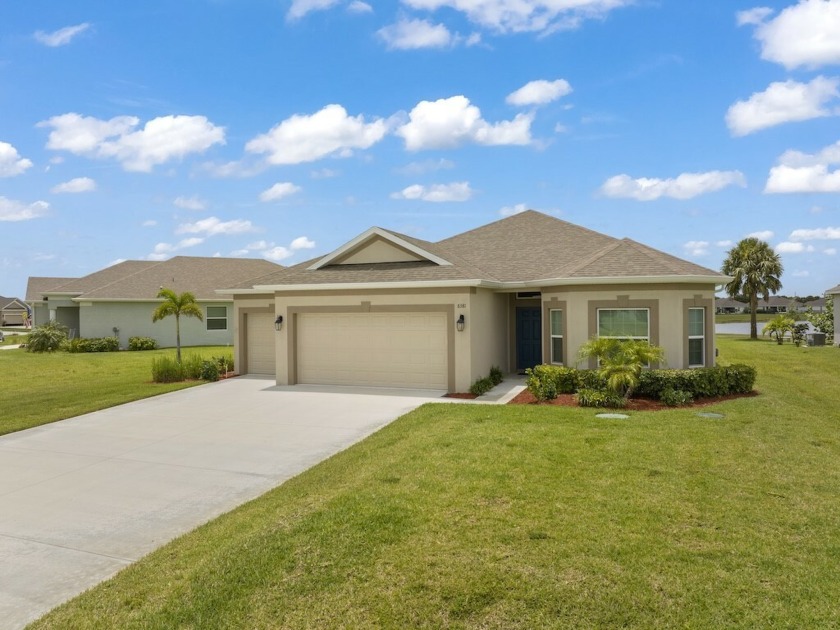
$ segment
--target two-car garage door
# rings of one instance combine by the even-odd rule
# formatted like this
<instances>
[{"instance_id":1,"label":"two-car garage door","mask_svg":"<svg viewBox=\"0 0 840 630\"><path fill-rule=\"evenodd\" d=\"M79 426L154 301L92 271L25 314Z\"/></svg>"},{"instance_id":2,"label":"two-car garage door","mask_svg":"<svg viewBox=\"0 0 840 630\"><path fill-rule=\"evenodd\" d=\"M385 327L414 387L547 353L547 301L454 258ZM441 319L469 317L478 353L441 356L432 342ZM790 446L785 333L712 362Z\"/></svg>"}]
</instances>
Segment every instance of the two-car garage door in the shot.
<instances>
[{"instance_id":1,"label":"two-car garage door","mask_svg":"<svg viewBox=\"0 0 840 630\"><path fill-rule=\"evenodd\" d=\"M445 313L397 312L393 313L302 313L297 316L297 379L299 383L417 388L446 390L448 386L447 318Z\"/></svg>"}]
</instances>

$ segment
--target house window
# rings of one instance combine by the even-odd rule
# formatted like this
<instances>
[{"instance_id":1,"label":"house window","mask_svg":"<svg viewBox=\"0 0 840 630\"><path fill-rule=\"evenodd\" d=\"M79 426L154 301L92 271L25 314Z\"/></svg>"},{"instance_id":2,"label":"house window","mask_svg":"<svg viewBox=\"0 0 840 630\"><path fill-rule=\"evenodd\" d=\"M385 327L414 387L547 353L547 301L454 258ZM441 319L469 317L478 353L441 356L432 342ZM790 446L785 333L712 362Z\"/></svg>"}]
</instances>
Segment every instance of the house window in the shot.
<instances>
[{"instance_id":1,"label":"house window","mask_svg":"<svg viewBox=\"0 0 840 630\"><path fill-rule=\"evenodd\" d=\"M648 308L603 308L597 310L597 323L598 337L639 340L650 341L649 321L651 316Z\"/></svg>"},{"instance_id":2,"label":"house window","mask_svg":"<svg viewBox=\"0 0 840 630\"><path fill-rule=\"evenodd\" d=\"M689 367L701 367L705 365L705 309L701 307L693 307L688 309L688 361Z\"/></svg>"},{"instance_id":3,"label":"house window","mask_svg":"<svg viewBox=\"0 0 840 630\"><path fill-rule=\"evenodd\" d=\"M550 327L551 349L551 362L555 364L563 364L563 330L562 321L563 311L559 309L550 309Z\"/></svg>"},{"instance_id":4,"label":"house window","mask_svg":"<svg viewBox=\"0 0 840 630\"><path fill-rule=\"evenodd\" d=\"M206 309L206 326L207 330L227 330L228 326L227 313L227 306L208 306Z\"/></svg>"}]
</instances>

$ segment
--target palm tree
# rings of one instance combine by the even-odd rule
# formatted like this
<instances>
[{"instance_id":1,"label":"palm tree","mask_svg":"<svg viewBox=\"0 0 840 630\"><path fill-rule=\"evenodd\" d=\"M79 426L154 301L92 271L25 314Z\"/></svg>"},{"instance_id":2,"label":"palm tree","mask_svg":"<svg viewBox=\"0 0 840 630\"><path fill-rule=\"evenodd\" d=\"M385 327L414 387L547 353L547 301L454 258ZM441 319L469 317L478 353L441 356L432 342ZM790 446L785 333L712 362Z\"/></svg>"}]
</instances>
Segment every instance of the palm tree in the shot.
<instances>
[{"instance_id":1,"label":"palm tree","mask_svg":"<svg viewBox=\"0 0 840 630\"><path fill-rule=\"evenodd\" d=\"M591 338L579 349L579 358L584 359L596 358L599 363L598 371L605 381L609 390L628 399L638 384L642 369L649 364L664 361L664 350L657 346L650 345L647 341L637 340L624 340L613 338Z\"/></svg>"},{"instance_id":2,"label":"palm tree","mask_svg":"<svg viewBox=\"0 0 840 630\"><path fill-rule=\"evenodd\" d=\"M153 314L153 322L156 322L170 315L174 315L176 323L176 334L177 362L181 364L180 316L195 317L203 322L203 313L197 303L194 295L189 292L184 292L179 295L170 289L161 287L157 297L165 300L155 310Z\"/></svg>"},{"instance_id":3,"label":"palm tree","mask_svg":"<svg viewBox=\"0 0 840 630\"><path fill-rule=\"evenodd\" d=\"M759 294L767 301L771 293L775 294L782 288L780 277L784 271L779 255L765 242L751 236L738 242L728 253L722 267L722 272L734 279L725 286L727 293L732 297L742 294L748 298L750 307L750 339L757 339L756 309Z\"/></svg>"}]
</instances>

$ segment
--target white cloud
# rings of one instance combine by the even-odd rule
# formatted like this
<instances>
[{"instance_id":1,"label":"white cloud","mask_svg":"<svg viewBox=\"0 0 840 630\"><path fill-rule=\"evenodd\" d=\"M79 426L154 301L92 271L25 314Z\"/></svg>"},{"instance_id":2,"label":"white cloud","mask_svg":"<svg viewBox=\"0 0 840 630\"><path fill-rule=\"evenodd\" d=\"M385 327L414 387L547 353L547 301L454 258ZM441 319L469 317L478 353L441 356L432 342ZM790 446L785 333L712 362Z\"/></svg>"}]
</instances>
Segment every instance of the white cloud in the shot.
<instances>
[{"instance_id":1,"label":"white cloud","mask_svg":"<svg viewBox=\"0 0 840 630\"><path fill-rule=\"evenodd\" d=\"M406 50L426 48L444 48L455 44L457 38L442 24L433 24L427 20L413 19L402 19L395 23L384 27L377 31L379 38L383 40L389 49L395 49Z\"/></svg>"},{"instance_id":2,"label":"white cloud","mask_svg":"<svg viewBox=\"0 0 840 630\"><path fill-rule=\"evenodd\" d=\"M527 205L523 203L520 203L513 206L507 206L503 207L499 210L499 214L504 217L508 217L524 212L529 209Z\"/></svg>"},{"instance_id":3,"label":"white cloud","mask_svg":"<svg viewBox=\"0 0 840 630\"><path fill-rule=\"evenodd\" d=\"M11 144L4 142L0 142L0 177L13 177L21 174L33 165L31 160L23 158L19 155L17 149Z\"/></svg>"},{"instance_id":4,"label":"white cloud","mask_svg":"<svg viewBox=\"0 0 840 630\"><path fill-rule=\"evenodd\" d=\"M287 259L295 254L288 248L281 246L276 246L262 252L262 256L269 260L276 262Z\"/></svg>"},{"instance_id":5,"label":"white cloud","mask_svg":"<svg viewBox=\"0 0 840 630\"><path fill-rule=\"evenodd\" d=\"M387 122L378 118L367 124L363 116L350 117L342 106L334 104L325 107L311 116L301 115L294 115L272 128L268 133L257 136L246 144L246 151L253 153L268 153L267 161L271 164L278 165L295 164L317 160L330 155L348 157L354 149L366 149L383 139L388 130Z\"/></svg>"},{"instance_id":6,"label":"white cloud","mask_svg":"<svg viewBox=\"0 0 840 630\"><path fill-rule=\"evenodd\" d=\"M835 248L826 248L823 252L824 254L832 256L836 255L838 250Z\"/></svg>"},{"instance_id":7,"label":"white cloud","mask_svg":"<svg viewBox=\"0 0 840 630\"><path fill-rule=\"evenodd\" d=\"M206 203L197 196L188 197L182 196L177 196L173 202L176 207L183 209L195 211L200 211L206 209Z\"/></svg>"},{"instance_id":8,"label":"white cloud","mask_svg":"<svg viewBox=\"0 0 840 630\"><path fill-rule=\"evenodd\" d=\"M90 23L81 23L83 24L65 27L50 33L42 31L37 31L34 35L36 41L50 47L57 47L69 44L73 38L85 31L90 27Z\"/></svg>"},{"instance_id":9,"label":"white cloud","mask_svg":"<svg viewBox=\"0 0 840 630\"><path fill-rule=\"evenodd\" d=\"M806 270L804 271L797 271L792 273L793 278L794 277L808 277L810 276L810 272Z\"/></svg>"},{"instance_id":10,"label":"white cloud","mask_svg":"<svg viewBox=\"0 0 840 630\"><path fill-rule=\"evenodd\" d=\"M718 247L726 248L731 247L734 245L733 241L729 240L718 240L720 241L716 241L715 245Z\"/></svg>"},{"instance_id":11,"label":"white cloud","mask_svg":"<svg viewBox=\"0 0 840 630\"><path fill-rule=\"evenodd\" d=\"M788 69L803 67L811 68L840 63L840 0L801 0L800 2L784 9L776 17L757 26L754 35L760 42L762 48L761 57L766 60L782 64Z\"/></svg>"},{"instance_id":12,"label":"white cloud","mask_svg":"<svg viewBox=\"0 0 840 630\"><path fill-rule=\"evenodd\" d=\"M758 7L752 9L741 11L736 13L736 21L738 26L749 25L757 25L761 23L775 11L773 9L765 7Z\"/></svg>"},{"instance_id":13,"label":"white cloud","mask_svg":"<svg viewBox=\"0 0 840 630\"><path fill-rule=\"evenodd\" d=\"M814 247L810 245L806 245L800 242L786 242L782 242L776 245L775 250L779 253L797 254L798 253L809 253L815 251Z\"/></svg>"},{"instance_id":14,"label":"white cloud","mask_svg":"<svg viewBox=\"0 0 840 630\"><path fill-rule=\"evenodd\" d=\"M684 173L675 178L668 179L646 178L634 179L627 175L623 174L611 177L601 186L601 193L609 197L624 198L631 198L641 201L656 200L663 196L682 200L693 198L699 195L714 192L731 185L746 186L745 176L739 171L712 171L703 173Z\"/></svg>"},{"instance_id":15,"label":"white cloud","mask_svg":"<svg viewBox=\"0 0 840 630\"><path fill-rule=\"evenodd\" d=\"M191 233L195 234L202 233L208 236L222 234L229 235L256 231L250 220L233 220L224 222L216 217L210 217L195 222L182 224L175 230L177 234Z\"/></svg>"},{"instance_id":16,"label":"white cloud","mask_svg":"<svg viewBox=\"0 0 840 630\"><path fill-rule=\"evenodd\" d=\"M152 260L158 261L167 259L174 253L180 250L196 246L204 242L204 239L199 237L191 237L182 240L175 244L163 242L155 244L154 251L145 258Z\"/></svg>"},{"instance_id":17,"label":"white cloud","mask_svg":"<svg viewBox=\"0 0 840 630\"><path fill-rule=\"evenodd\" d=\"M827 228L805 229L797 229L792 231L789 237L791 241L829 240L840 240L840 227L825 227Z\"/></svg>"},{"instance_id":18,"label":"white cloud","mask_svg":"<svg viewBox=\"0 0 840 630\"><path fill-rule=\"evenodd\" d=\"M349 4L346 10L351 13L355 13L359 14L364 13L372 13L373 9L371 5L367 3L360 0L355 0Z\"/></svg>"},{"instance_id":19,"label":"white cloud","mask_svg":"<svg viewBox=\"0 0 840 630\"><path fill-rule=\"evenodd\" d=\"M38 201L28 204L15 200L0 196L0 221L12 222L13 221L23 221L38 218L44 216L49 209L49 203L42 201Z\"/></svg>"},{"instance_id":20,"label":"white cloud","mask_svg":"<svg viewBox=\"0 0 840 630\"><path fill-rule=\"evenodd\" d=\"M135 129L140 123L139 118L128 116L116 117L106 121L73 113L68 113L40 122L38 127L52 127L46 147L53 150L65 150L75 154L98 158L113 158L120 162L125 170L148 172L156 165L175 159L180 159L191 153L202 153L215 144L225 144L224 128L215 126L204 116L169 115L152 119L141 129Z\"/></svg>"},{"instance_id":21,"label":"white cloud","mask_svg":"<svg viewBox=\"0 0 840 630\"><path fill-rule=\"evenodd\" d=\"M146 220L142 222L141 226L144 227L153 227L157 226L157 221L155 220Z\"/></svg>"},{"instance_id":22,"label":"white cloud","mask_svg":"<svg viewBox=\"0 0 840 630\"><path fill-rule=\"evenodd\" d=\"M779 164L771 169L764 189L765 193L829 192L840 192L840 167L830 171L831 166L840 164L840 140L814 154L808 154L798 151L786 151L778 160Z\"/></svg>"},{"instance_id":23,"label":"white cloud","mask_svg":"<svg viewBox=\"0 0 840 630\"><path fill-rule=\"evenodd\" d=\"M764 230L762 231L758 231L750 233L745 236L748 238L755 238L764 241L768 241L773 238L775 232L768 230Z\"/></svg>"},{"instance_id":24,"label":"white cloud","mask_svg":"<svg viewBox=\"0 0 840 630\"><path fill-rule=\"evenodd\" d=\"M341 173L338 170L326 168L310 171L310 177L313 179L326 179L336 177Z\"/></svg>"},{"instance_id":25,"label":"white cloud","mask_svg":"<svg viewBox=\"0 0 840 630\"><path fill-rule=\"evenodd\" d=\"M435 160L433 159L412 162L403 167L396 169L396 172L405 175L419 175L440 170L451 169L455 167L455 163L453 161L443 158Z\"/></svg>"},{"instance_id":26,"label":"white cloud","mask_svg":"<svg viewBox=\"0 0 840 630\"><path fill-rule=\"evenodd\" d=\"M710 243L706 241L689 241L683 244L683 248L686 253L691 256L705 256L710 251L708 250Z\"/></svg>"},{"instance_id":27,"label":"white cloud","mask_svg":"<svg viewBox=\"0 0 840 630\"><path fill-rule=\"evenodd\" d=\"M403 190L392 194L391 197L395 199L420 200L431 202L451 202L455 201L459 202L469 200L473 193L468 182L455 182L448 184L436 184L429 186L417 184L404 188Z\"/></svg>"},{"instance_id":28,"label":"white cloud","mask_svg":"<svg viewBox=\"0 0 840 630\"><path fill-rule=\"evenodd\" d=\"M519 114L513 120L490 124L482 118L479 108L475 106L464 96L455 96L435 101L422 101L413 108L409 115L409 122L398 128L396 134L404 138L406 149L413 151L431 149L453 148L468 142L486 145L526 145L531 143L530 126L534 116L530 114Z\"/></svg>"},{"instance_id":29,"label":"white cloud","mask_svg":"<svg viewBox=\"0 0 840 630\"><path fill-rule=\"evenodd\" d=\"M307 14L314 11L320 11L328 9L339 3L339 0L293 0L290 8L287 14L287 19L292 20L296 20L302 18Z\"/></svg>"},{"instance_id":30,"label":"white cloud","mask_svg":"<svg viewBox=\"0 0 840 630\"><path fill-rule=\"evenodd\" d=\"M442 8L450 8L465 13L469 20L491 30L503 33L535 31L553 32L557 30L578 28L585 19L603 19L612 10L633 4L635 0L443 0L402 0L404 4L414 9L433 11Z\"/></svg>"},{"instance_id":31,"label":"white cloud","mask_svg":"<svg viewBox=\"0 0 840 630\"><path fill-rule=\"evenodd\" d=\"M211 176L219 178L245 178L254 176L261 173L266 170L267 166L261 162L254 164L244 160L221 163L205 162L200 166L201 170L208 172Z\"/></svg>"},{"instance_id":32,"label":"white cloud","mask_svg":"<svg viewBox=\"0 0 840 630\"><path fill-rule=\"evenodd\" d=\"M88 192L96 190L96 181L87 177L81 177L79 178L75 178L57 185L51 189L51 193L77 193Z\"/></svg>"},{"instance_id":33,"label":"white cloud","mask_svg":"<svg viewBox=\"0 0 840 630\"><path fill-rule=\"evenodd\" d=\"M316 246L315 242L309 239L305 236L301 236L293 240L289 247L293 250L312 249Z\"/></svg>"},{"instance_id":34,"label":"white cloud","mask_svg":"<svg viewBox=\"0 0 840 630\"><path fill-rule=\"evenodd\" d=\"M553 81L543 80L537 80L529 82L506 97L506 103L517 106L540 105L554 101L573 92L571 85L565 79L558 79Z\"/></svg>"},{"instance_id":35,"label":"white cloud","mask_svg":"<svg viewBox=\"0 0 840 630\"><path fill-rule=\"evenodd\" d=\"M259 195L259 199L264 202L276 201L294 194L302 190L302 188L290 182L280 182L275 184L268 189L264 191Z\"/></svg>"},{"instance_id":36,"label":"white cloud","mask_svg":"<svg viewBox=\"0 0 840 630\"><path fill-rule=\"evenodd\" d=\"M792 80L771 83L765 91L754 93L747 101L738 101L729 108L726 115L726 121L731 133L736 136L742 136L766 128L787 122L808 120L819 117L829 116L838 113L824 106L830 101L840 96L838 89L840 79L819 76L808 83L800 83Z\"/></svg>"}]
</instances>

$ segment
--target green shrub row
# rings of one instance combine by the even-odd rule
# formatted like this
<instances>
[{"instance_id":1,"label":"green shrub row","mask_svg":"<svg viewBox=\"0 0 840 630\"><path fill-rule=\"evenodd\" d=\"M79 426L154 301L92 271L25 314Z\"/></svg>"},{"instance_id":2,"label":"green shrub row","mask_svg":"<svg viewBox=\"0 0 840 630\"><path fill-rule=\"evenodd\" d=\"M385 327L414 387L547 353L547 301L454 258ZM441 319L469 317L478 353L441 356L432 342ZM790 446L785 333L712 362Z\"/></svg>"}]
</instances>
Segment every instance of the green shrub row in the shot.
<instances>
[{"instance_id":1,"label":"green shrub row","mask_svg":"<svg viewBox=\"0 0 840 630\"><path fill-rule=\"evenodd\" d=\"M104 337L100 338L76 338L65 341L62 345L62 349L70 353L114 352L119 350L119 339L116 337Z\"/></svg>"},{"instance_id":2,"label":"green shrub row","mask_svg":"<svg viewBox=\"0 0 840 630\"><path fill-rule=\"evenodd\" d=\"M578 405L582 407L609 408L622 408L626 406L626 399L620 394L604 389L594 389L582 388L575 395Z\"/></svg>"},{"instance_id":3,"label":"green shrub row","mask_svg":"<svg viewBox=\"0 0 840 630\"><path fill-rule=\"evenodd\" d=\"M692 394L683 390L676 390L672 388L667 388L662 391L660 398L661 402L667 406L674 407L689 405L694 401Z\"/></svg>"},{"instance_id":4,"label":"green shrub row","mask_svg":"<svg viewBox=\"0 0 840 630\"><path fill-rule=\"evenodd\" d=\"M140 351L153 350L158 347L156 340L148 337L131 336L128 341L128 351Z\"/></svg>"},{"instance_id":5,"label":"green shrub row","mask_svg":"<svg viewBox=\"0 0 840 630\"><path fill-rule=\"evenodd\" d=\"M540 401L552 400L561 394L573 394L582 389L600 390L606 386L605 380L596 370L580 370L570 367L542 364L526 370L526 383L529 390L536 399Z\"/></svg>"},{"instance_id":6,"label":"green shrub row","mask_svg":"<svg viewBox=\"0 0 840 630\"><path fill-rule=\"evenodd\" d=\"M500 368L497 366L492 366L490 370L489 376L480 378L475 381L470 388L470 393L477 396L480 396L490 391L495 386L499 384L503 381L503 375Z\"/></svg>"},{"instance_id":7,"label":"green shrub row","mask_svg":"<svg viewBox=\"0 0 840 630\"><path fill-rule=\"evenodd\" d=\"M185 356L180 364L172 357L162 357L154 358L152 362L152 377L154 382L162 383L177 382L188 380L218 381L223 373L232 370L233 364L233 358L228 356L214 357L208 360L194 354Z\"/></svg>"},{"instance_id":8,"label":"green shrub row","mask_svg":"<svg viewBox=\"0 0 840 630\"><path fill-rule=\"evenodd\" d=\"M691 395L693 399L710 398L734 394L744 394L752 391L756 380L756 369L750 365L738 364L727 366L719 366L695 369L668 369L644 371L640 376L638 386L635 392L635 396L656 399L660 399L666 390L681 390Z\"/></svg>"}]
</instances>

